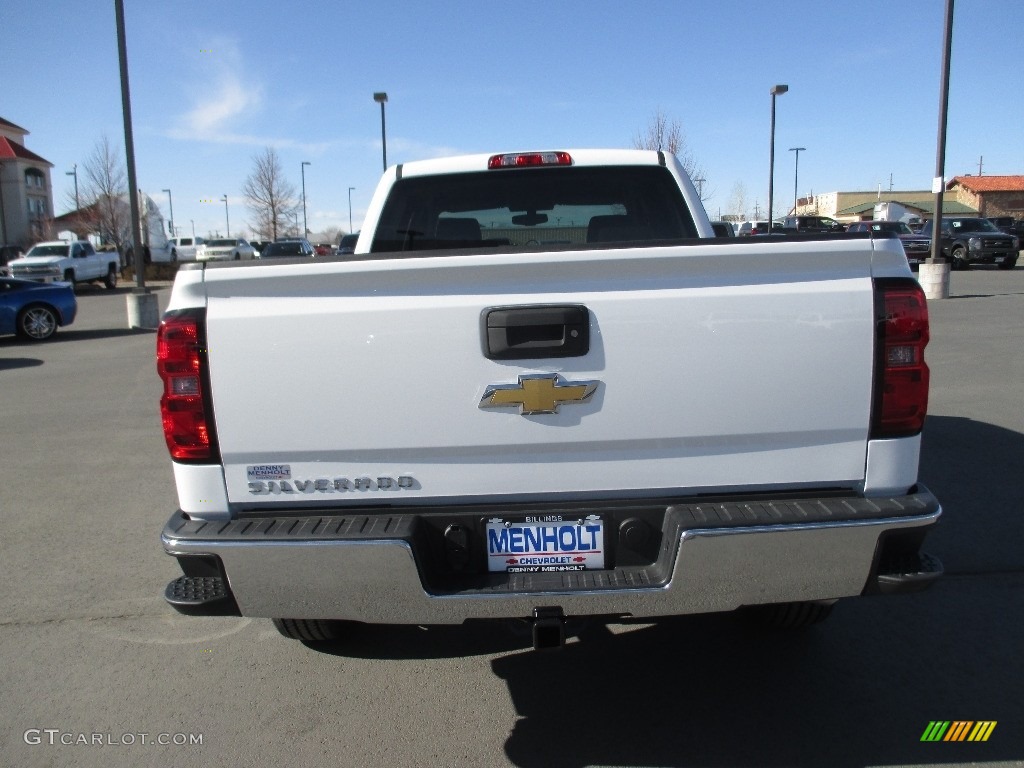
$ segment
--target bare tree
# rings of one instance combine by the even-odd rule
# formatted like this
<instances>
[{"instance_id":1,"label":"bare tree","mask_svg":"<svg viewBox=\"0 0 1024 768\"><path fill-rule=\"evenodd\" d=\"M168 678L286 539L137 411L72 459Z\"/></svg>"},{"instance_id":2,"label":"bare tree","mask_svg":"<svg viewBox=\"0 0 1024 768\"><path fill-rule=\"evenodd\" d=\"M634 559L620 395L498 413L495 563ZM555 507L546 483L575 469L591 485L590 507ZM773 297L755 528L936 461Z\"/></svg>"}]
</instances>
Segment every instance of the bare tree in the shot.
<instances>
[{"instance_id":1,"label":"bare tree","mask_svg":"<svg viewBox=\"0 0 1024 768\"><path fill-rule=\"evenodd\" d=\"M127 174L122 156L112 145L108 137L104 135L96 144L92 152L83 165L84 177L80 197L83 203L79 216L84 228L99 235L103 243L113 244L122 255L131 241L131 229L130 210L125 201L128 193Z\"/></svg>"},{"instance_id":2,"label":"bare tree","mask_svg":"<svg viewBox=\"0 0 1024 768\"><path fill-rule=\"evenodd\" d=\"M297 198L295 186L285 179L283 170L276 151L271 147L267 147L263 152L253 157L254 168L244 183L242 191L246 198L248 208L253 218L249 225L252 230L257 233L260 239L275 239L289 226L291 218L295 216L301 205Z\"/></svg>"},{"instance_id":3,"label":"bare tree","mask_svg":"<svg viewBox=\"0 0 1024 768\"><path fill-rule=\"evenodd\" d=\"M633 140L634 148L669 152L677 157L685 170L698 189L702 200L709 198L713 194L705 188L706 179L702 168L698 165L695 158L688 147L681 123L675 119L671 120L658 108L644 131L638 131Z\"/></svg>"},{"instance_id":4,"label":"bare tree","mask_svg":"<svg viewBox=\"0 0 1024 768\"><path fill-rule=\"evenodd\" d=\"M729 212L734 216L736 221L741 221L747 218L746 210L747 208L747 195L745 187L742 181L737 181L733 188L729 201Z\"/></svg>"},{"instance_id":5,"label":"bare tree","mask_svg":"<svg viewBox=\"0 0 1024 768\"><path fill-rule=\"evenodd\" d=\"M337 243L342 233L342 229L336 226L330 226L322 230L318 235L318 241L321 242Z\"/></svg>"}]
</instances>

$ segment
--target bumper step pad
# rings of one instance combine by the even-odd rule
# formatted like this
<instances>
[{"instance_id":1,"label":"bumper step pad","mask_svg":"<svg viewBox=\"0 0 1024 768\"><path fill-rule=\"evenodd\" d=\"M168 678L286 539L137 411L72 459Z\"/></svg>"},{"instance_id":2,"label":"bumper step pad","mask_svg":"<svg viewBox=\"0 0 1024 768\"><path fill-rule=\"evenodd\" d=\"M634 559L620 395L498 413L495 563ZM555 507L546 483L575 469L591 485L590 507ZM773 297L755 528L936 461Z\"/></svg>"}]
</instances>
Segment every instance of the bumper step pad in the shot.
<instances>
[{"instance_id":1,"label":"bumper step pad","mask_svg":"<svg viewBox=\"0 0 1024 768\"><path fill-rule=\"evenodd\" d=\"M166 601L180 613L196 616L241 616L234 597L223 577L182 576L168 583L164 596Z\"/></svg>"},{"instance_id":2,"label":"bumper step pad","mask_svg":"<svg viewBox=\"0 0 1024 768\"><path fill-rule=\"evenodd\" d=\"M915 555L907 556L896 562L887 562L882 564L876 577L878 591L882 594L900 594L918 592L927 589L943 575L944 569L940 559L922 552Z\"/></svg>"}]
</instances>

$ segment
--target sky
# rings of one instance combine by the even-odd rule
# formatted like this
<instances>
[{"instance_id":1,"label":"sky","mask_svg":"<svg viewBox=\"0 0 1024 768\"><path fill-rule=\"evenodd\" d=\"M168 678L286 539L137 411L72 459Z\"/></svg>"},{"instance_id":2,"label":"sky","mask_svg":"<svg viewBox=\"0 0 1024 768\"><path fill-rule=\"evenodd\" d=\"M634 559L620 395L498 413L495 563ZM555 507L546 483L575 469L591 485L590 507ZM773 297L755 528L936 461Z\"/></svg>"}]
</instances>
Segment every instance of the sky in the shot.
<instances>
[{"instance_id":1,"label":"sky","mask_svg":"<svg viewBox=\"0 0 1024 768\"><path fill-rule=\"evenodd\" d=\"M382 171L381 111L372 94L385 91L387 163L391 164L454 154L539 149L630 147L659 111L680 126L700 176L710 218L733 213L742 197L748 217L768 203L771 86L786 83L790 90L776 99L775 177L776 216L793 203L795 183L800 196L837 191L930 190L935 176L945 0L774 1L744 0L463 2L459 0L350 2L238 0L125 0L126 33L137 181L168 217L171 202L180 235L246 234L251 218L241 191L257 154L272 146L300 196L304 172L307 223L312 233L333 227L358 230ZM121 150L124 140L114 0L44 0L36 3L4 3L0 9L0 117L29 130L25 146L51 163L56 213L73 209L74 165L82 166L104 136ZM957 0L953 27L945 174L1024 174L1024 104L1020 97L1019 30L1024 28L1024 4L1018 0Z\"/></svg>"}]
</instances>

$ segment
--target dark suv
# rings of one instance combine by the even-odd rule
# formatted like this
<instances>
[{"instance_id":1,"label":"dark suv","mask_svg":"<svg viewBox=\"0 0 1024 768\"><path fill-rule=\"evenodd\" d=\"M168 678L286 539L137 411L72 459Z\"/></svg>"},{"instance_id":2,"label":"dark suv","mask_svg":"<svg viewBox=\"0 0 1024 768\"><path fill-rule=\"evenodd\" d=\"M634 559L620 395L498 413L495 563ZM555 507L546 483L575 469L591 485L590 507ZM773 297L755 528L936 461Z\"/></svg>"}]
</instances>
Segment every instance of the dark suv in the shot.
<instances>
[{"instance_id":1,"label":"dark suv","mask_svg":"<svg viewBox=\"0 0 1024 768\"><path fill-rule=\"evenodd\" d=\"M974 263L996 264L1003 269L1011 269L1015 266L1018 256L1019 242L1016 237L1002 232L989 219L972 217L942 218L941 225L940 243L943 256L950 261L952 270L967 269ZM932 237L934 225L933 220L929 220L921 230L921 236Z\"/></svg>"},{"instance_id":2,"label":"dark suv","mask_svg":"<svg viewBox=\"0 0 1024 768\"><path fill-rule=\"evenodd\" d=\"M988 220L1004 233L1017 237L1019 247L1024 241L1024 220L1016 220L1011 216L1002 216L998 217L988 217Z\"/></svg>"}]
</instances>

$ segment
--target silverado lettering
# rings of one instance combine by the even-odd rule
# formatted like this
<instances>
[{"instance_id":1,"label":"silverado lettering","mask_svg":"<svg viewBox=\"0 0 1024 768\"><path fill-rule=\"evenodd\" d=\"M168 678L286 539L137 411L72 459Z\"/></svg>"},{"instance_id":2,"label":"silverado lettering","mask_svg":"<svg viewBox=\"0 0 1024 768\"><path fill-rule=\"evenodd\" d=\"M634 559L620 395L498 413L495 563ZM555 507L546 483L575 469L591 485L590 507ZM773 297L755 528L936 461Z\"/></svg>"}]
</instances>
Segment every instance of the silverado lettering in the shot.
<instances>
[{"instance_id":1,"label":"silverado lettering","mask_svg":"<svg viewBox=\"0 0 1024 768\"><path fill-rule=\"evenodd\" d=\"M608 621L743 610L789 627L819 622L843 598L923 590L940 576L943 566L921 548L943 510L917 476L929 388L927 304L899 240L863 233L717 239L693 184L673 154L640 150L562 150L467 156L401 164L384 172L352 254L291 264L197 263L180 268L157 338L162 420L180 502L164 529L161 543L185 573L167 586L166 600L185 614L268 617L291 639L339 638L352 623L462 624L471 619L523 618L533 623L535 646L561 643L567 615L599 616ZM286 420L255 421L251 414L274 412L282 402L302 403ZM275 354L252 357L253 338Z\"/></svg>"},{"instance_id":2,"label":"silverado lettering","mask_svg":"<svg viewBox=\"0 0 1024 768\"><path fill-rule=\"evenodd\" d=\"M324 492L366 490L381 490L410 489L416 487L417 481L412 476L400 476L396 478L382 476L377 478L361 477L351 480L347 478L304 480L294 479L290 482L286 480L274 481L248 481L249 493L256 494L291 493L296 492Z\"/></svg>"}]
</instances>

